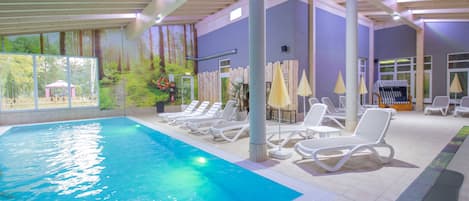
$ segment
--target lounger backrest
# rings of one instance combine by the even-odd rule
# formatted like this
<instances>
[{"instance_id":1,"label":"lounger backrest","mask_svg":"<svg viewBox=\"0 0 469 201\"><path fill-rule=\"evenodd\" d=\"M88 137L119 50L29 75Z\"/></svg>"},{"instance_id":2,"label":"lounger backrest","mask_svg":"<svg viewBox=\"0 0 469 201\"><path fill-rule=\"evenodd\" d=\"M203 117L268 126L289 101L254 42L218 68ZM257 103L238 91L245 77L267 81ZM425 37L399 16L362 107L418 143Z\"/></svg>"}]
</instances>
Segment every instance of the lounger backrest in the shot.
<instances>
[{"instance_id":1,"label":"lounger backrest","mask_svg":"<svg viewBox=\"0 0 469 201\"><path fill-rule=\"evenodd\" d=\"M337 110L333 103L329 97L322 97L321 100L322 103L326 105L327 105L327 111L330 113L337 113Z\"/></svg>"},{"instance_id":2,"label":"lounger backrest","mask_svg":"<svg viewBox=\"0 0 469 201\"><path fill-rule=\"evenodd\" d=\"M194 111L194 110L199 102L198 100L193 100L184 110L183 112L190 113L193 111Z\"/></svg>"},{"instance_id":3,"label":"lounger backrest","mask_svg":"<svg viewBox=\"0 0 469 201\"><path fill-rule=\"evenodd\" d=\"M209 109L205 114L206 116L210 116L213 117L221 110L222 104L221 102L215 102Z\"/></svg>"},{"instance_id":4,"label":"lounger backrest","mask_svg":"<svg viewBox=\"0 0 469 201\"><path fill-rule=\"evenodd\" d=\"M310 108L310 109L305 117L303 124L305 126L320 126L327 109L327 107L325 104L317 103Z\"/></svg>"},{"instance_id":5,"label":"lounger backrest","mask_svg":"<svg viewBox=\"0 0 469 201\"><path fill-rule=\"evenodd\" d=\"M354 135L372 142L378 143L383 141L389 125L391 118L391 113L385 110L377 108L371 108L366 110L359 122L355 130Z\"/></svg>"},{"instance_id":6,"label":"lounger backrest","mask_svg":"<svg viewBox=\"0 0 469 201\"><path fill-rule=\"evenodd\" d=\"M236 111L236 101L231 100L227 102L224 109L223 110L222 115L221 113L221 118L225 120L232 120Z\"/></svg>"},{"instance_id":7,"label":"lounger backrest","mask_svg":"<svg viewBox=\"0 0 469 201\"><path fill-rule=\"evenodd\" d=\"M433 107L447 107L449 106L450 98L447 96L436 96L434 99L434 100L432 104Z\"/></svg>"},{"instance_id":8,"label":"lounger backrest","mask_svg":"<svg viewBox=\"0 0 469 201\"><path fill-rule=\"evenodd\" d=\"M194 114L203 114L207 108L209 104L209 101L203 101L199 106L193 113Z\"/></svg>"},{"instance_id":9,"label":"lounger backrest","mask_svg":"<svg viewBox=\"0 0 469 201\"><path fill-rule=\"evenodd\" d=\"M310 105L311 106L312 106L317 103L321 103L320 102L317 98L313 97L312 97L308 99L308 101Z\"/></svg>"},{"instance_id":10,"label":"lounger backrest","mask_svg":"<svg viewBox=\"0 0 469 201\"><path fill-rule=\"evenodd\" d=\"M469 107L469 96L465 96L461 98L460 105L462 107Z\"/></svg>"}]
</instances>

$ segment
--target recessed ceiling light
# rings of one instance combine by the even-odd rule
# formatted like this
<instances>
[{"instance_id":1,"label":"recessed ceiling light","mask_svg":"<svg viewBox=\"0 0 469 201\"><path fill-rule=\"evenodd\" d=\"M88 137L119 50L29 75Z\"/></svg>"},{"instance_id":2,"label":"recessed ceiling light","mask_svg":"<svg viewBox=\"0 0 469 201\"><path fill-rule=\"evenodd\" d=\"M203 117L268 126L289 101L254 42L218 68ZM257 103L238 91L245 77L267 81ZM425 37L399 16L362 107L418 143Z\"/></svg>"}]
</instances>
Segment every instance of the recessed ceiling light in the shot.
<instances>
[{"instance_id":1,"label":"recessed ceiling light","mask_svg":"<svg viewBox=\"0 0 469 201\"><path fill-rule=\"evenodd\" d=\"M392 16L393 20L397 21L400 20L401 17L399 13L394 13L390 16Z\"/></svg>"},{"instance_id":2,"label":"recessed ceiling light","mask_svg":"<svg viewBox=\"0 0 469 201\"><path fill-rule=\"evenodd\" d=\"M156 17L155 22L157 24L158 24L162 22L164 18L165 17L160 14Z\"/></svg>"}]
</instances>

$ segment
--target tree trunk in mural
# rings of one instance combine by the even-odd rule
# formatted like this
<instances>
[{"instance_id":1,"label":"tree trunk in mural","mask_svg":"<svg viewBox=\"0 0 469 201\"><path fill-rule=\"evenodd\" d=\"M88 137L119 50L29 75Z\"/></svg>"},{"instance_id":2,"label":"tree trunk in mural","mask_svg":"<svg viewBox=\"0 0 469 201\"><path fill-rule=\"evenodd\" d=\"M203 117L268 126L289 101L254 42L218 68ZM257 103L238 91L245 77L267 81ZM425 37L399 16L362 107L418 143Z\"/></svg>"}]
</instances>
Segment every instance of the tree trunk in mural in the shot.
<instances>
[{"instance_id":1,"label":"tree trunk in mural","mask_svg":"<svg viewBox=\"0 0 469 201\"><path fill-rule=\"evenodd\" d=\"M44 54L44 38L43 33L40 33L40 54Z\"/></svg>"},{"instance_id":2,"label":"tree trunk in mural","mask_svg":"<svg viewBox=\"0 0 469 201\"><path fill-rule=\"evenodd\" d=\"M98 64L99 80L102 80L105 76L103 67L103 63L100 39L100 30L95 30L94 35L94 39L95 45L94 43L95 50L94 48L95 53L95 57L96 56L98 60Z\"/></svg>"},{"instance_id":3,"label":"tree trunk in mural","mask_svg":"<svg viewBox=\"0 0 469 201\"><path fill-rule=\"evenodd\" d=\"M83 56L83 33L80 29L79 34L79 55L82 56Z\"/></svg>"},{"instance_id":4,"label":"tree trunk in mural","mask_svg":"<svg viewBox=\"0 0 469 201\"><path fill-rule=\"evenodd\" d=\"M128 53L126 55L126 71L129 72L130 70L130 61Z\"/></svg>"},{"instance_id":5,"label":"tree trunk in mural","mask_svg":"<svg viewBox=\"0 0 469 201\"><path fill-rule=\"evenodd\" d=\"M121 62L122 58L121 54L118 55L118 60L117 69L120 74L122 71L122 60Z\"/></svg>"},{"instance_id":6,"label":"tree trunk in mural","mask_svg":"<svg viewBox=\"0 0 469 201\"><path fill-rule=\"evenodd\" d=\"M187 55L187 42L186 37L187 39L186 35L187 31L186 29L186 25L184 25L183 28L183 35L182 33L183 39L183 45L182 43L183 49L183 59L182 57L183 66L186 68L188 68L187 62L185 58Z\"/></svg>"},{"instance_id":7,"label":"tree trunk in mural","mask_svg":"<svg viewBox=\"0 0 469 201\"><path fill-rule=\"evenodd\" d=\"M66 54L65 41L65 32L60 32L59 41L60 41L59 45L60 51L60 55L64 55Z\"/></svg>"},{"instance_id":8,"label":"tree trunk in mural","mask_svg":"<svg viewBox=\"0 0 469 201\"><path fill-rule=\"evenodd\" d=\"M153 44L152 27L150 27L149 32L149 40L150 56L150 70L153 71L155 69L154 64L154 57Z\"/></svg>"},{"instance_id":9,"label":"tree trunk in mural","mask_svg":"<svg viewBox=\"0 0 469 201\"><path fill-rule=\"evenodd\" d=\"M197 44L197 31L194 26L196 25L192 24L191 27L191 29L193 34L192 41L193 55L196 59L198 57ZM198 68L197 61L193 61L194 65L194 73L197 74L198 72Z\"/></svg>"},{"instance_id":10,"label":"tree trunk in mural","mask_svg":"<svg viewBox=\"0 0 469 201\"><path fill-rule=\"evenodd\" d=\"M160 65L160 71L161 73L165 72L165 60L164 43L164 37L163 30L162 26L158 26L159 34L159 47Z\"/></svg>"},{"instance_id":11,"label":"tree trunk in mural","mask_svg":"<svg viewBox=\"0 0 469 201\"><path fill-rule=\"evenodd\" d=\"M170 31L168 26L166 26L167 41L166 46L167 44L168 56L168 63L173 63L172 60L171 50L170 46L171 48L170 37Z\"/></svg>"}]
</instances>

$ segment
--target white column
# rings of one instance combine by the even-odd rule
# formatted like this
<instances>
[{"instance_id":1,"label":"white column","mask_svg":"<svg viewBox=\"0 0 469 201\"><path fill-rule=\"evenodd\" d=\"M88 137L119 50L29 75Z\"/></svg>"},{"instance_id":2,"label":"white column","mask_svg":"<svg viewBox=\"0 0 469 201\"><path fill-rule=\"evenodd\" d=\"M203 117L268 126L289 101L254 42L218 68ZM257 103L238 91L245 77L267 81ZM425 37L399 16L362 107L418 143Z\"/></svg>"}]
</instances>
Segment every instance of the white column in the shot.
<instances>
[{"instance_id":1,"label":"white column","mask_svg":"<svg viewBox=\"0 0 469 201\"><path fill-rule=\"evenodd\" d=\"M313 0L309 0L308 9L308 41L309 55L308 59L309 69L309 80L312 91L312 96L316 98L316 75L315 56L316 52L315 43L315 25L316 27L315 18L315 1Z\"/></svg>"},{"instance_id":2,"label":"white column","mask_svg":"<svg viewBox=\"0 0 469 201\"><path fill-rule=\"evenodd\" d=\"M375 44L374 37L374 24L372 24L369 28L369 52L368 69L369 75L368 82L369 80L368 91L368 103L371 104L372 104L373 95L374 79L374 73L375 68L374 61L374 42Z\"/></svg>"},{"instance_id":3,"label":"white column","mask_svg":"<svg viewBox=\"0 0 469 201\"><path fill-rule=\"evenodd\" d=\"M265 67L265 19L264 0L249 0L249 78L249 105L250 113L249 111L250 134L250 160L253 161L258 162L267 160L267 152L265 126L266 101L265 88L265 73L264 75Z\"/></svg>"},{"instance_id":4,"label":"white column","mask_svg":"<svg viewBox=\"0 0 469 201\"><path fill-rule=\"evenodd\" d=\"M358 30L357 11L357 0L347 0L346 3L346 129L349 131L353 131L357 124L357 111L358 89L358 66L357 55L358 49L357 40L358 42L357 34Z\"/></svg>"}]
</instances>

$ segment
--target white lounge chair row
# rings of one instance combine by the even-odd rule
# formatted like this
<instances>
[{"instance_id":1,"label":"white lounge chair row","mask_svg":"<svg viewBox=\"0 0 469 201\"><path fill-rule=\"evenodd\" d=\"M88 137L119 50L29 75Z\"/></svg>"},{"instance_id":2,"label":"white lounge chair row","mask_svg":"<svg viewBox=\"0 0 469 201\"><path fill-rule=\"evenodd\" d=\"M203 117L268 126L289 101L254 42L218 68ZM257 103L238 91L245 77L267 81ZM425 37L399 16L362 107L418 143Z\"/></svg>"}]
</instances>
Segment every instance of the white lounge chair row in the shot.
<instances>
[{"instance_id":1,"label":"white lounge chair row","mask_svg":"<svg viewBox=\"0 0 469 201\"><path fill-rule=\"evenodd\" d=\"M267 142L268 146L276 148L284 146L294 138L299 137L300 141L295 144L294 150L305 159L313 159L321 167L329 171L338 171L351 157L355 153L367 150L378 156L382 162L387 162L394 156L394 149L384 141L385 134L389 125L391 117L391 113L387 111L378 109L369 109L365 111L353 135L351 136L342 136L327 138L312 139L315 135L307 132L312 128L320 126L326 114L328 107L326 104L315 103L311 107L301 125L294 125L282 126L281 139L277 144L272 141L277 134L277 126L267 126ZM231 142L235 141L243 134L249 132L249 123L247 118L242 121L232 121L232 113L236 110L234 101L230 101L217 117L209 118L205 118L204 115L193 115L194 112L181 113L177 118L173 115L162 115L165 116L172 116L173 122L185 122L183 123L173 123L183 125L195 132L212 135L215 139L219 139ZM319 156L326 152L333 150L347 151L336 165L330 166L322 162ZM381 159L375 149L377 147L384 147L390 150L389 154L385 159ZM219 103L214 103L212 107L209 111L212 110L209 114L213 113L213 107L218 107ZM209 127L205 130L200 129L204 126ZM196 111L203 107L203 102Z\"/></svg>"},{"instance_id":2,"label":"white lounge chair row","mask_svg":"<svg viewBox=\"0 0 469 201\"><path fill-rule=\"evenodd\" d=\"M440 113L444 116L446 116L448 112L450 103L450 97L448 96L435 96L434 101L433 99L432 105L426 107L423 114L427 115L436 112ZM464 115L469 114L469 96L465 96L460 99L460 103L459 106L456 106L453 112L454 116L460 116Z\"/></svg>"}]
</instances>

